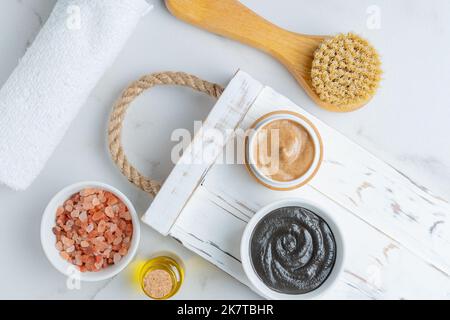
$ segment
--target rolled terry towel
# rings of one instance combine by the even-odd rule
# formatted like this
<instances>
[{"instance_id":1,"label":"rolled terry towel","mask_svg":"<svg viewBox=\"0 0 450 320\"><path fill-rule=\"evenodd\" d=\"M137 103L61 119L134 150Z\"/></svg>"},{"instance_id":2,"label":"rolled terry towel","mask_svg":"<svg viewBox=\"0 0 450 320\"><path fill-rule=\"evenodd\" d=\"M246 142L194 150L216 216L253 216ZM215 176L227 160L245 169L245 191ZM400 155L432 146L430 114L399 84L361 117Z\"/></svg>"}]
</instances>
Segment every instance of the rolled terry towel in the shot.
<instances>
[{"instance_id":1,"label":"rolled terry towel","mask_svg":"<svg viewBox=\"0 0 450 320\"><path fill-rule=\"evenodd\" d=\"M107 68L111 65L142 16L151 9L146 0L59 0L48 20L8 80L0 91L0 182L16 190L25 190L38 175L56 147L62 139L70 124Z\"/></svg>"}]
</instances>

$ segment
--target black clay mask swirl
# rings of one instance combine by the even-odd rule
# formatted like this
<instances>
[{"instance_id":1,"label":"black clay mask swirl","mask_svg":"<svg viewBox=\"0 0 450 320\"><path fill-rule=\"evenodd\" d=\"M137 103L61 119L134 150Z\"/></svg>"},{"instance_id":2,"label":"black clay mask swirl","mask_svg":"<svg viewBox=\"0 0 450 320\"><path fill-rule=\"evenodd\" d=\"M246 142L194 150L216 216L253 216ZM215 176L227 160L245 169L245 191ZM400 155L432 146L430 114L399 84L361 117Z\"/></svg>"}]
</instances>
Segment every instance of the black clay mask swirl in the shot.
<instances>
[{"instance_id":1,"label":"black clay mask swirl","mask_svg":"<svg viewBox=\"0 0 450 320\"><path fill-rule=\"evenodd\" d=\"M329 276L334 266L336 258L336 244L334 236L329 226L325 221L310 210L300 207L283 207L275 210L266 215L256 226L251 237L250 250L253 267L261 280L269 287L278 292L288 294L302 294L310 292L321 286Z\"/></svg>"}]
</instances>

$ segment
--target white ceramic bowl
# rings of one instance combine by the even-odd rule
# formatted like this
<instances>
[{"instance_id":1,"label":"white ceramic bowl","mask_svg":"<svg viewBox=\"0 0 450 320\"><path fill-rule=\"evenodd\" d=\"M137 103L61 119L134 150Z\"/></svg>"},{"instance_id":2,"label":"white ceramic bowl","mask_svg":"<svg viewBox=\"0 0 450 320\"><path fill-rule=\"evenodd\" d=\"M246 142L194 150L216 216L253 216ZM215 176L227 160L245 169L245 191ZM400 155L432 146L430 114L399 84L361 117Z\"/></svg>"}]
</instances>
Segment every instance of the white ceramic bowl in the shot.
<instances>
[{"instance_id":1,"label":"white ceramic bowl","mask_svg":"<svg viewBox=\"0 0 450 320\"><path fill-rule=\"evenodd\" d=\"M127 197L115 188L106 184L98 182L81 182L69 186L57 193L51 200L44 212L41 223L41 241L44 252L51 263L58 271L68 276L72 276L76 273L81 281L101 281L113 277L125 268L132 260L138 248L140 237L140 228L138 216L132 204ZM118 264L110 266L97 272L77 272L74 266L70 263L62 258L55 246L56 242L56 237L51 229L55 226L56 210L60 206L71 196L85 188L96 188L112 192L115 195L127 206L132 218L133 230L133 234L130 247L128 253L120 260Z\"/></svg>"},{"instance_id":2,"label":"white ceramic bowl","mask_svg":"<svg viewBox=\"0 0 450 320\"><path fill-rule=\"evenodd\" d=\"M255 214L247 225L241 241L241 258L244 270L248 278L256 291L264 297L268 299L281 300L301 300L316 299L333 286L336 280L341 273L344 259L345 249L343 238L339 229L335 223L333 218L324 210L319 206L308 200L297 198L289 198L274 202L262 208ZM335 264L329 276L321 286L315 290L304 294L285 294L275 291L269 287L260 279L253 266L251 259L250 248L250 244L254 229L260 220L273 211L279 208L288 206L299 206L310 210L326 221L334 236L336 244L336 257Z\"/></svg>"},{"instance_id":3,"label":"white ceramic bowl","mask_svg":"<svg viewBox=\"0 0 450 320\"><path fill-rule=\"evenodd\" d=\"M246 142L245 158L247 167L252 175L255 177L258 182L271 189L278 190L290 190L298 188L309 182L319 170L323 156L323 143L317 128L305 117L297 113L289 111L277 111L265 115L256 121L252 128L253 129ZM272 179L261 173L254 158L254 153L253 151L257 142L256 139L258 132L268 124L278 120L290 120L299 124L307 130L314 144L315 153L313 161L311 166L303 176L291 181L277 181Z\"/></svg>"}]
</instances>

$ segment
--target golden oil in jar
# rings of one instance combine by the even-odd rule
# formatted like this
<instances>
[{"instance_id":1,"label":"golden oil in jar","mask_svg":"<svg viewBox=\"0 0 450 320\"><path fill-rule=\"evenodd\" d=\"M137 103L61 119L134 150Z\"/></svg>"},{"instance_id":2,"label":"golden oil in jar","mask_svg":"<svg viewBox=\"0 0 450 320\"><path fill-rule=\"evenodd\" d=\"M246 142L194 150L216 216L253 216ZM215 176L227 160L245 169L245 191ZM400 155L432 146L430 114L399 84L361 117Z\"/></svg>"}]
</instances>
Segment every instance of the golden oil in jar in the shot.
<instances>
[{"instance_id":1,"label":"golden oil in jar","mask_svg":"<svg viewBox=\"0 0 450 320\"><path fill-rule=\"evenodd\" d=\"M139 276L141 288L146 295L151 298L157 300L163 300L168 299L175 295L179 290L184 280L184 268L181 262L175 257L163 256L159 256L147 261L141 268Z\"/></svg>"}]
</instances>

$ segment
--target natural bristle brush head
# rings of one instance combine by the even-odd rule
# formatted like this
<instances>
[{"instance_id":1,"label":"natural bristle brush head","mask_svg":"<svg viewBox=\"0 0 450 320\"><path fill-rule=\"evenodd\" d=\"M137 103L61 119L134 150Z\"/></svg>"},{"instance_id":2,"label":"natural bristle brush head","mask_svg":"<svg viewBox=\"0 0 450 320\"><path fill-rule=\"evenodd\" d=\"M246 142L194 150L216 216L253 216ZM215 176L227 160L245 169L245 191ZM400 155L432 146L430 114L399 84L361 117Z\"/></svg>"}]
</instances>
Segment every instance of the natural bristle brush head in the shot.
<instances>
[{"instance_id":1,"label":"natural bristle brush head","mask_svg":"<svg viewBox=\"0 0 450 320\"><path fill-rule=\"evenodd\" d=\"M348 111L352 111L362 106L370 100L378 88L382 73L380 59L376 50L372 47L368 41L352 33L348 33L325 39L319 46L314 54L311 71L311 79L313 88L320 99L328 105L327 109L344 112Z\"/></svg>"}]
</instances>

